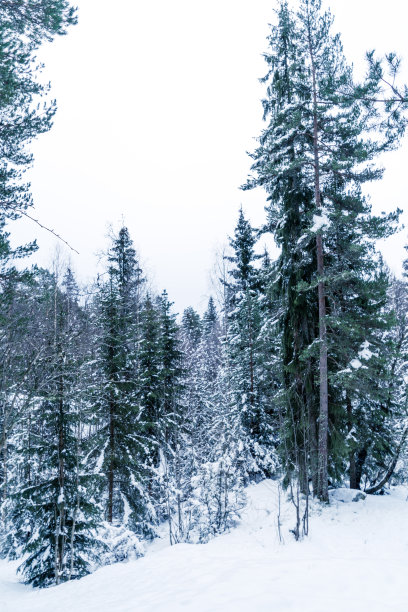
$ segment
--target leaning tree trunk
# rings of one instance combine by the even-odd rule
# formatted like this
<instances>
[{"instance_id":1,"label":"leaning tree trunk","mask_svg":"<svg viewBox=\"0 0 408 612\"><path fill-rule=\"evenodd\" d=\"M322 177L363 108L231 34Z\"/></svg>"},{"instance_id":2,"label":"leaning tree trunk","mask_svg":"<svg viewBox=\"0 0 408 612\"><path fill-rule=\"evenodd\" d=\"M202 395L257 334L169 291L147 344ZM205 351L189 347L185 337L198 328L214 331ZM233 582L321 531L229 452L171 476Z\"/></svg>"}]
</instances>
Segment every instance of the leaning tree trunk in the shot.
<instances>
[{"instance_id":1,"label":"leaning tree trunk","mask_svg":"<svg viewBox=\"0 0 408 612\"><path fill-rule=\"evenodd\" d=\"M373 494L381 490L384 485L389 481L393 474L395 470L399 457L408 437L408 427L406 427L402 435L400 442L390 466L382 480L376 485L364 491L369 494Z\"/></svg>"}]
</instances>

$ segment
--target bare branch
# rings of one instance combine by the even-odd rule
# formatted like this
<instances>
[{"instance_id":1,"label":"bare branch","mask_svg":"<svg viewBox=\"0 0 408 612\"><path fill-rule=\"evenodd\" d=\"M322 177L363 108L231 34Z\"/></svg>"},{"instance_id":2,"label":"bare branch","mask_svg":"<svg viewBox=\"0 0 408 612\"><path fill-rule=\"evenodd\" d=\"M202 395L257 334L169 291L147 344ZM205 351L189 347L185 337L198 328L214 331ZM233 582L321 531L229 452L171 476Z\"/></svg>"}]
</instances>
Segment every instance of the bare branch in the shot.
<instances>
[{"instance_id":1,"label":"bare branch","mask_svg":"<svg viewBox=\"0 0 408 612\"><path fill-rule=\"evenodd\" d=\"M26 211L21 210L20 213L28 218L37 224L38 226L47 231L53 235L67 246L71 250L79 255L80 253L56 232L52 229L45 226L37 219L28 214Z\"/></svg>"}]
</instances>

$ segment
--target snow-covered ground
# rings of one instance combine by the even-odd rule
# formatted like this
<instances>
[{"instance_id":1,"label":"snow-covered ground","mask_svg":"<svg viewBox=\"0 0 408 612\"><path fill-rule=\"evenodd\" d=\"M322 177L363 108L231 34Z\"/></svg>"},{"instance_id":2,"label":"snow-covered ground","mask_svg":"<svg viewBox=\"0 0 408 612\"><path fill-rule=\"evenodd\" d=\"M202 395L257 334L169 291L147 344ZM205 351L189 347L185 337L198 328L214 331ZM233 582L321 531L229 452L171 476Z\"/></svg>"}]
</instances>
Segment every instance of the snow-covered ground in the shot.
<instances>
[{"instance_id":1,"label":"snow-covered ground","mask_svg":"<svg viewBox=\"0 0 408 612\"><path fill-rule=\"evenodd\" d=\"M289 530L294 524L293 508L288 504L282 504L284 545L279 543L277 528L277 485L270 480L248 488L249 503L240 525L230 533L219 537L205 545L179 545L169 548L164 542L156 542L145 557L133 562L106 567L81 580L45 590L34 590L19 583L15 573L16 564L0 561L0 612L171 612L175 611L196 612L241 612L408 612L408 490L403 487L395 488L390 496L368 496L364 501L353 502L351 492L344 490L335 491L330 508L314 506L309 537L299 544L295 542Z\"/></svg>"}]
</instances>

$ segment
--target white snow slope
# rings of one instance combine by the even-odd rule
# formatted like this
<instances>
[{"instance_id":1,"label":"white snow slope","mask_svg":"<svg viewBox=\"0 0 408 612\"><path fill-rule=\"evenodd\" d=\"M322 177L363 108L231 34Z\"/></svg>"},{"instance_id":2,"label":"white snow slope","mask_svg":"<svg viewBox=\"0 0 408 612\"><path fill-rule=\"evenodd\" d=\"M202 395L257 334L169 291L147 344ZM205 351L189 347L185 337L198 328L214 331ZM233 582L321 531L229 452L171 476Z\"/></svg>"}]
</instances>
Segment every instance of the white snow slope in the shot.
<instances>
[{"instance_id":1,"label":"white snow slope","mask_svg":"<svg viewBox=\"0 0 408 612\"><path fill-rule=\"evenodd\" d=\"M401 487L393 489L391 495L369 496L364 501L352 502L354 493L343 489L333 493L330 507L313 506L309 537L297 544L289 530L294 524L293 507L283 503L283 526L284 544L279 544L277 529L277 485L270 480L248 488L249 502L241 523L235 530L204 545L180 545L169 547L160 542L153 545L145 557L133 562L106 567L81 580L45 590L34 590L19 583L15 573L16 563L0 562L0 612L7 612L205 612L290 612L408 612L408 489Z\"/></svg>"}]
</instances>

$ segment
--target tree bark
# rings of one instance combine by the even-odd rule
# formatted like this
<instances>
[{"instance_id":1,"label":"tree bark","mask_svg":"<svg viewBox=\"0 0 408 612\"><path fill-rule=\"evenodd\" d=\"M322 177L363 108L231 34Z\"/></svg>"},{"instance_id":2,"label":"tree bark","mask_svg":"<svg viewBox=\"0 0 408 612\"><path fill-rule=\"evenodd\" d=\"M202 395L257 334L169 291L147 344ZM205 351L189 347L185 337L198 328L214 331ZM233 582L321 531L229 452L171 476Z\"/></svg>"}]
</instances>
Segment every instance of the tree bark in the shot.
<instances>
[{"instance_id":1,"label":"tree bark","mask_svg":"<svg viewBox=\"0 0 408 612\"><path fill-rule=\"evenodd\" d=\"M321 501L328 501L328 360L326 314L326 305L325 288L323 279L324 273L324 257L323 240L320 230L316 237L316 248L318 283L319 336L320 344L319 369L320 396L319 411L318 454L318 464L317 495ZM319 141L319 135L317 109L317 95L316 72L310 26L310 21L308 27L308 33L309 49L312 72L313 100L313 144L314 166L314 185L316 209L320 212L322 208L320 186Z\"/></svg>"},{"instance_id":2,"label":"tree bark","mask_svg":"<svg viewBox=\"0 0 408 612\"><path fill-rule=\"evenodd\" d=\"M319 328L320 350L319 364L320 392L319 421L318 444L318 497L323 501L328 501L328 362L327 339L326 316L325 291L323 281L319 281L318 290L319 312ZM317 251L318 273L320 279L324 271L323 260L323 250L322 237L320 234L316 237L317 243Z\"/></svg>"},{"instance_id":3,"label":"tree bark","mask_svg":"<svg viewBox=\"0 0 408 612\"><path fill-rule=\"evenodd\" d=\"M114 466L115 444L114 419L115 407L113 398L110 398L109 405L109 445L110 453L108 473L108 505L107 520L111 525L113 521L113 501L114 479Z\"/></svg>"},{"instance_id":4,"label":"tree bark","mask_svg":"<svg viewBox=\"0 0 408 612\"><path fill-rule=\"evenodd\" d=\"M368 454L368 452L366 448L361 448L357 453L357 458L355 463L356 465L355 484L356 484L355 488L360 490L361 486L362 470Z\"/></svg>"},{"instance_id":5,"label":"tree bark","mask_svg":"<svg viewBox=\"0 0 408 612\"><path fill-rule=\"evenodd\" d=\"M360 487L357 481L356 464L355 450L353 448L349 454L349 463L350 461L349 470L349 477L350 489L359 489ZM348 393L346 398L348 429L349 435L352 430L353 426L352 413L352 405L351 400Z\"/></svg>"}]
</instances>

